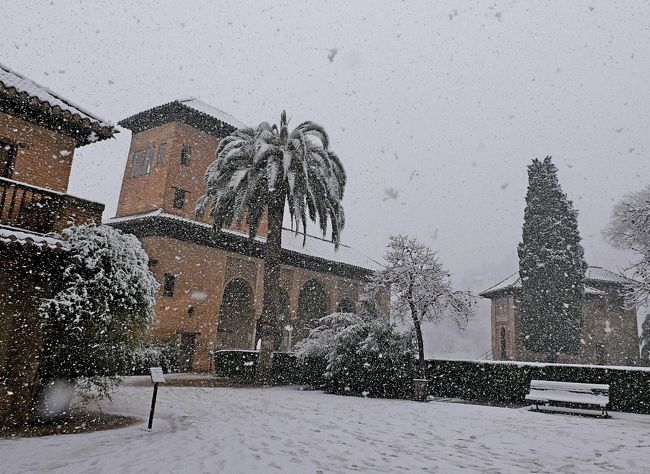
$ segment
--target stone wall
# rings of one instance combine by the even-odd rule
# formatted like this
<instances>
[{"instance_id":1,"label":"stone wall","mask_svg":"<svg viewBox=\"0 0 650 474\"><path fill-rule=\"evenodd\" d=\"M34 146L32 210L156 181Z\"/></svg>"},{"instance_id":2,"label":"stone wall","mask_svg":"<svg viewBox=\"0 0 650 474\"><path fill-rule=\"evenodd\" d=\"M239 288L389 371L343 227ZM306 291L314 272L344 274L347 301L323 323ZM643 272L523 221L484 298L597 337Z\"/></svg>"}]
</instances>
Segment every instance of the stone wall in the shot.
<instances>
[{"instance_id":1,"label":"stone wall","mask_svg":"<svg viewBox=\"0 0 650 474\"><path fill-rule=\"evenodd\" d=\"M35 394L38 366L38 357L43 335L38 309L42 299L53 296L57 290L58 279L56 277L61 268L58 251L50 249L41 250L37 247L18 242L8 243L0 242L0 266L2 273L0 280L0 426L4 422L8 425L25 423Z\"/></svg>"}]
</instances>

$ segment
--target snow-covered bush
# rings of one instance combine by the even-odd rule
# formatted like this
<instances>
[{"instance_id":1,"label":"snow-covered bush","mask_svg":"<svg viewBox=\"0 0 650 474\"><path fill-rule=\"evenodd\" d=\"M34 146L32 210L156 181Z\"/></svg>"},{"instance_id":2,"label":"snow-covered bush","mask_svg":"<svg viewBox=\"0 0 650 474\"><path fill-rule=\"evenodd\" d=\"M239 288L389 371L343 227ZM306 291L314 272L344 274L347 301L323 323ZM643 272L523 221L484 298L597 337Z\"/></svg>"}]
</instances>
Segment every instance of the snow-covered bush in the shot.
<instances>
[{"instance_id":1,"label":"snow-covered bush","mask_svg":"<svg viewBox=\"0 0 650 474\"><path fill-rule=\"evenodd\" d=\"M42 302L40 309L44 321L45 339L41 353L40 376L43 381L59 379L75 380L83 378L85 387L93 387L105 396L116 380L115 376L124 372L132 359L133 350L139 345L152 320L154 305L154 296L159 287L148 267L148 257L140 243L133 235L126 234L107 226L90 224L67 228L61 236L68 250L66 266L61 275L60 290L53 297Z\"/></svg>"},{"instance_id":2,"label":"snow-covered bush","mask_svg":"<svg viewBox=\"0 0 650 474\"><path fill-rule=\"evenodd\" d=\"M385 315L378 313L366 313L362 316L346 313L336 313L321 318L319 327L311 330L310 335L304 341L297 345L297 354L302 357L324 357L327 362L327 369L325 373L325 389L332 393L377 397L398 398L411 398L412 380L416 373L416 352L412 333L400 333Z\"/></svg>"},{"instance_id":3,"label":"snow-covered bush","mask_svg":"<svg viewBox=\"0 0 650 474\"><path fill-rule=\"evenodd\" d=\"M363 319L352 313L345 313L337 312L323 317L319 319L319 326L310 330L309 336L295 345L294 352L299 358L312 357L320 357L329 358L336 348L339 335L345 330L363 323Z\"/></svg>"}]
</instances>

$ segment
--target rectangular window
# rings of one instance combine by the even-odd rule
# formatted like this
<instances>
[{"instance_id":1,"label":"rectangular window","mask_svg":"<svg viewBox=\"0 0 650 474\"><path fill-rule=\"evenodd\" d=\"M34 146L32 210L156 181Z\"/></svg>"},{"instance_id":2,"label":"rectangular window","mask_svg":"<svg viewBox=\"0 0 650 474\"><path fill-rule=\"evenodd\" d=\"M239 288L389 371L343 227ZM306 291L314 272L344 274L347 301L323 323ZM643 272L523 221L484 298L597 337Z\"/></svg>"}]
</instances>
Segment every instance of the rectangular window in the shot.
<instances>
[{"instance_id":1,"label":"rectangular window","mask_svg":"<svg viewBox=\"0 0 650 474\"><path fill-rule=\"evenodd\" d=\"M181 157L180 161L181 165L189 166L190 162L191 148L187 145L183 145L181 153Z\"/></svg>"},{"instance_id":2,"label":"rectangular window","mask_svg":"<svg viewBox=\"0 0 650 474\"><path fill-rule=\"evenodd\" d=\"M164 274L163 295L170 297L174 295L174 292L176 280L176 276L172 274L166 273Z\"/></svg>"},{"instance_id":3,"label":"rectangular window","mask_svg":"<svg viewBox=\"0 0 650 474\"><path fill-rule=\"evenodd\" d=\"M132 165L131 168L130 177L135 177L143 175L143 170L145 155L145 150L140 150L133 153Z\"/></svg>"},{"instance_id":4,"label":"rectangular window","mask_svg":"<svg viewBox=\"0 0 650 474\"><path fill-rule=\"evenodd\" d=\"M173 207L177 209L183 209L184 207L185 199L186 195L186 191L179 188L173 188L174 192Z\"/></svg>"},{"instance_id":5,"label":"rectangular window","mask_svg":"<svg viewBox=\"0 0 650 474\"><path fill-rule=\"evenodd\" d=\"M144 162L143 169L143 174L150 174L152 165L153 157L153 147L151 146L146 149Z\"/></svg>"},{"instance_id":6,"label":"rectangular window","mask_svg":"<svg viewBox=\"0 0 650 474\"><path fill-rule=\"evenodd\" d=\"M15 166L16 154L17 150L15 146L4 142L0 142L0 177L6 178L10 179L13 175L14 170Z\"/></svg>"},{"instance_id":7,"label":"rectangular window","mask_svg":"<svg viewBox=\"0 0 650 474\"><path fill-rule=\"evenodd\" d=\"M166 147L166 143L160 143L158 149L157 163L160 164L164 163L165 151Z\"/></svg>"}]
</instances>

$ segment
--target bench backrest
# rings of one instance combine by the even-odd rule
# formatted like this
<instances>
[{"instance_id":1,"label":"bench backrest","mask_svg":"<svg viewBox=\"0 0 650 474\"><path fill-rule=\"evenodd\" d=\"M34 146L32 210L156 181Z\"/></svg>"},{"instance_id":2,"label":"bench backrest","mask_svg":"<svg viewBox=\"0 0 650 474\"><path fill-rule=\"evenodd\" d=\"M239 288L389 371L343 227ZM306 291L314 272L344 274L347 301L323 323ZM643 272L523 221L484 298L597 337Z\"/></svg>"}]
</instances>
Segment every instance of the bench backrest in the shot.
<instances>
[{"instance_id":1,"label":"bench backrest","mask_svg":"<svg viewBox=\"0 0 650 474\"><path fill-rule=\"evenodd\" d=\"M608 396L609 394L609 384L593 384L581 383L565 382L541 380L531 380L530 390L542 390L563 391L575 393L581 393Z\"/></svg>"}]
</instances>

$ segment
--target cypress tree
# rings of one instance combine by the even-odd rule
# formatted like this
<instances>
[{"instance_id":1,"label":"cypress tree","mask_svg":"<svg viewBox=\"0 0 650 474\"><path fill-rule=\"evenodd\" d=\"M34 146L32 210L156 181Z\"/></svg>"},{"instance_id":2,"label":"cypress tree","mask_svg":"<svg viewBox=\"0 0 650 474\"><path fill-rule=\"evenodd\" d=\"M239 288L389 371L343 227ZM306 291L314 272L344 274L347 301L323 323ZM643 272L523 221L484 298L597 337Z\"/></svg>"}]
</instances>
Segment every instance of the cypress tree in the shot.
<instances>
[{"instance_id":1,"label":"cypress tree","mask_svg":"<svg viewBox=\"0 0 650 474\"><path fill-rule=\"evenodd\" d=\"M558 353L575 353L579 352L586 265L577 223L577 212L559 185L557 169L548 156L542 161L534 159L528 168L529 181L521 242L518 247L519 267L522 285L517 308L521 318L521 332L524 348L530 351L548 354L548 360L553 361Z\"/></svg>"}]
</instances>

